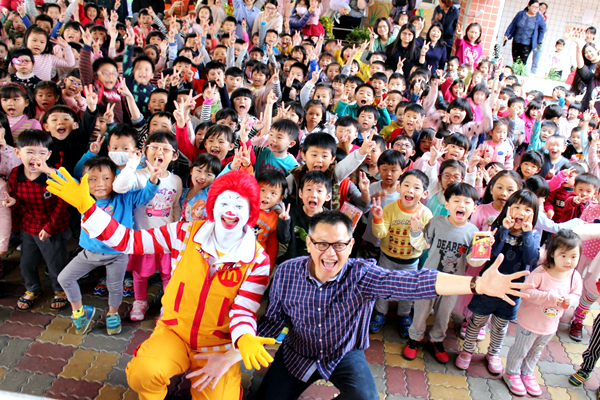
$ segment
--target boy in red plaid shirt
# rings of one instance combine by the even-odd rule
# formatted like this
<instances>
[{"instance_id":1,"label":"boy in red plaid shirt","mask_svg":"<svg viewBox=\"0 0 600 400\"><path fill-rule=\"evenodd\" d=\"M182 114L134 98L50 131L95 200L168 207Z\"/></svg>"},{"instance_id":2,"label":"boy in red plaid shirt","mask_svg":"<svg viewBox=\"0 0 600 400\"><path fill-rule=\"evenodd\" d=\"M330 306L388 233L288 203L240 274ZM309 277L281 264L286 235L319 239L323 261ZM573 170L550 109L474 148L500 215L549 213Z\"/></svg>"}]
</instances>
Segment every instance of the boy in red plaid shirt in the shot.
<instances>
[{"instance_id":1,"label":"boy in red plaid shirt","mask_svg":"<svg viewBox=\"0 0 600 400\"><path fill-rule=\"evenodd\" d=\"M20 268L25 282L26 292L18 301L17 306L20 310L29 310L37 297L41 295L41 282L38 270L43 256L47 266L54 293L51 309L58 310L65 308L68 304L65 294L58 282L57 277L67 263L68 254L66 247L68 236L68 226L69 212L66 203L46 190L47 175L43 172L50 169L45 165L51 153L52 137L41 130L25 130L17 139L15 152L23 164L13 169L10 175L8 185L8 196L3 199L3 204L10 208L21 207L23 216L22 237L22 249Z\"/></svg>"}]
</instances>

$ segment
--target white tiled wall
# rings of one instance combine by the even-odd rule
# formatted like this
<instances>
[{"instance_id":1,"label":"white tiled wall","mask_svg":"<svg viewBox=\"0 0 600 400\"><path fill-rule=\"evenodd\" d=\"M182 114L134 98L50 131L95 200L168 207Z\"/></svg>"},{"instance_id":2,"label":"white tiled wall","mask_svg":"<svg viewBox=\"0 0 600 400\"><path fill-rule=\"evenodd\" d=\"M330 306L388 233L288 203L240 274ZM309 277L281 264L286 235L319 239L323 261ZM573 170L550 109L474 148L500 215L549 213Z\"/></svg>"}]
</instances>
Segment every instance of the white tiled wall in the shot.
<instances>
[{"instance_id":1,"label":"white tiled wall","mask_svg":"<svg viewBox=\"0 0 600 400\"><path fill-rule=\"evenodd\" d=\"M586 9L595 11L593 27L594 26L598 29L599 33L596 38L596 43L600 43L600 1L596 0L561 0L557 1L545 0L549 7L547 12L546 31L544 38L543 51L538 68L538 75L547 69L549 55L554 51L554 45L557 39L563 38L564 32L567 25L586 29L590 24L582 24L582 18ZM527 6L527 0L506 0L500 22L497 41L501 44L507 28L516 14ZM508 42L503 49L505 64L509 65L512 63L511 50L511 46L512 42ZM573 55L575 45L572 43L571 48ZM529 56L529 67L531 64L532 56Z\"/></svg>"}]
</instances>

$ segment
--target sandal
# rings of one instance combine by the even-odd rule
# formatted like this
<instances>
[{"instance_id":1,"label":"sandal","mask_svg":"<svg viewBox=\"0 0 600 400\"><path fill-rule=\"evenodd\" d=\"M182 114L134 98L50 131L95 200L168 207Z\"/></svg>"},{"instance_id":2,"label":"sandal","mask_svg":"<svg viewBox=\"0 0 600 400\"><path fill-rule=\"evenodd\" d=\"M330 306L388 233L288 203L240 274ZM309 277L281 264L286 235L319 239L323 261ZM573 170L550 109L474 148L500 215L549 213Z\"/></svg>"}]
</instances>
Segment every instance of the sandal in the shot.
<instances>
[{"instance_id":1,"label":"sandal","mask_svg":"<svg viewBox=\"0 0 600 400\"><path fill-rule=\"evenodd\" d=\"M62 310L69 306L69 302L65 294L65 292L56 291L55 293L54 291L54 297L51 302L50 307L51 310L58 311ZM55 306L55 305L59 305L60 306Z\"/></svg>"},{"instance_id":2,"label":"sandal","mask_svg":"<svg viewBox=\"0 0 600 400\"><path fill-rule=\"evenodd\" d=\"M39 293L35 293L27 291L26 290L25 295L24 295L19 298L17 302L17 310L22 311L29 311L32 307L34 305L35 301L41 294L41 292ZM23 296L27 296L32 297L28 299ZM26 307L19 307L19 305L23 305Z\"/></svg>"}]
</instances>

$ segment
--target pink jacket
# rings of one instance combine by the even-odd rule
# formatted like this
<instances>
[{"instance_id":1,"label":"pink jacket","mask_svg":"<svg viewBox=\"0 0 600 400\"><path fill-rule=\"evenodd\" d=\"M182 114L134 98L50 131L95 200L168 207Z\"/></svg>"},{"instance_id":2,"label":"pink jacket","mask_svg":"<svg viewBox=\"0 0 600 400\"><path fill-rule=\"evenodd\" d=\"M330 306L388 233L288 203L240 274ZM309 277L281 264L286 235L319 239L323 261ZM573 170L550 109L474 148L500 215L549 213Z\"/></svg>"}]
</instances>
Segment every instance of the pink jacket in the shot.
<instances>
[{"instance_id":1,"label":"pink jacket","mask_svg":"<svg viewBox=\"0 0 600 400\"><path fill-rule=\"evenodd\" d=\"M473 63L473 68L477 69L480 59L481 61L483 51L481 44L472 45L472 44L463 39L457 39L455 42L456 49L455 54L459 59L460 64L469 64Z\"/></svg>"}]
</instances>

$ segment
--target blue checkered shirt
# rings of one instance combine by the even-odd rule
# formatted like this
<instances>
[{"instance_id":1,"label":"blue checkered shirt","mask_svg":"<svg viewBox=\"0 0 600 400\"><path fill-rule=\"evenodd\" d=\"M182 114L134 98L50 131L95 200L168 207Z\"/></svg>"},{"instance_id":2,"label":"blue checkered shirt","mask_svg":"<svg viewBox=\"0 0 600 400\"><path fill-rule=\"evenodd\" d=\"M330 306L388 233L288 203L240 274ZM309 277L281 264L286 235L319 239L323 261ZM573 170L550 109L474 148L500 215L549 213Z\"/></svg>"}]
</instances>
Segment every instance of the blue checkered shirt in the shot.
<instances>
[{"instance_id":1,"label":"blue checkered shirt","mask_svg":"<svg viewBox=\"0 0 600 400\"><path fill-rule=\"evenodd\" d=\"M334 278L322 285L310 275L309 269L310 257L306 256L286 261L279 266L274 277L269 296L269 306L258 327L258 336L276 337L285 326L289 326L289 333L283 343L283 356L285 365L290 373L300 380L307 381L316 370L324 379L328 379L345 354L354 349L364 350L369 347L368 328L373 307L376 300L408 300L429 299L437 297L435 286L437 270L404 271L400 270L388 270L377 266L375 260L349 259L340 273Z\"/></svg>"}]
</instances>

